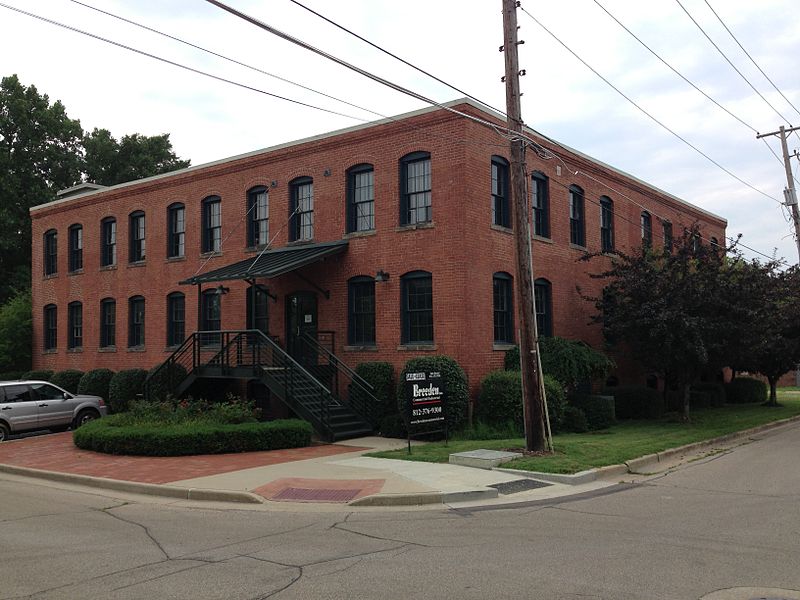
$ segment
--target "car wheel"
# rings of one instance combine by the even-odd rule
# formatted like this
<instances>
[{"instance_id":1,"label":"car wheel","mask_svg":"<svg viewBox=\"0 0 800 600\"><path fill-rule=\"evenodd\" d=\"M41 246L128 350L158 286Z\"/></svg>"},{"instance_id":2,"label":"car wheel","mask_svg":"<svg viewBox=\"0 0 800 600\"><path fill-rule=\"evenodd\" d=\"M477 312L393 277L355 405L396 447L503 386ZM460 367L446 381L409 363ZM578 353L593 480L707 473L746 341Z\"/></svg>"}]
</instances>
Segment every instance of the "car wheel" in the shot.
<instances>
[{"instance_id":1,"label":"car wheel","mask_svg":"<svg viewBox=\"0 0 800 600\"><path fill-rule=\"evenodd\" d=\"M9 439L10 433L8 426L3 423L0 423L0 442L6 441Z\"/></svg>"},{"instance_id":2,"label":"car wheel","mask_svg":"<svg viewBox=\"0 0 800 600\"><path fill-rule=\"evenodd\" d=\"M84 409L76 416L73 428L76 429L88 423L97 419L99 415L96 411L89 409Z\"/></svg>"}]
</instances>

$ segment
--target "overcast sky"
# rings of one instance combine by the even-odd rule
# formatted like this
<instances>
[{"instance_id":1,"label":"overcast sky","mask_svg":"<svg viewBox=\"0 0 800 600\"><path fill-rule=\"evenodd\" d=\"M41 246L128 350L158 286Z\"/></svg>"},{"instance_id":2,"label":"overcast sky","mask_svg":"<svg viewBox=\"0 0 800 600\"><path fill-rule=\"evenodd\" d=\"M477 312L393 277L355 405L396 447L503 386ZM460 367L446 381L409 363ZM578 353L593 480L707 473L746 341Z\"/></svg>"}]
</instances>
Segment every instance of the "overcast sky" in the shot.
<instances>
[{"instance_id":1,"label":"overcast sky","mask_svg":"<svg viewBox=\"0 0 800 600\"><path fill-rule=\"evenodd\" d=\"M732 178L635 109L520 11L520 66L528 72L522 79L524 119L530 127L728 219L728 235L743 234L742 241L755 249L798 262L791 229L778 202L786 184L783 166L750 129L719 109L664 66L590 0L523 1L523 7L617 87L670 128L745 181L777 200L769 199ZM179 63L270 92L346 114L339 117L200 76L0 7L0 73L18 75L21 81L62 102L86 130L103 126L116 135L169 133L177 154L198 164L379 118L376 114L342 104L109 17L70 0L0 1ZM681 0L685 7L744 75L786 120L763 101L717 52L675 0L598 0L665 60L748 125L763 133L776 130L780 124L800 124L800 115L761 75L711 12L709 3L789 101L800 109L800 13L794 0ZM302 0L308 6L495 107L504 108L501 4L501 0L403 0ZM384 87L273 36L201 0L85 0L89 4L386 116L422 108L425 104ZM228 0L231 5L309 43L441 102L462 96L382 54L286 0ZM782 153L776 137L768 140L776 154ZM790 151L800 147L800 137L791 137Z\"/></svg>"}]
</instances>

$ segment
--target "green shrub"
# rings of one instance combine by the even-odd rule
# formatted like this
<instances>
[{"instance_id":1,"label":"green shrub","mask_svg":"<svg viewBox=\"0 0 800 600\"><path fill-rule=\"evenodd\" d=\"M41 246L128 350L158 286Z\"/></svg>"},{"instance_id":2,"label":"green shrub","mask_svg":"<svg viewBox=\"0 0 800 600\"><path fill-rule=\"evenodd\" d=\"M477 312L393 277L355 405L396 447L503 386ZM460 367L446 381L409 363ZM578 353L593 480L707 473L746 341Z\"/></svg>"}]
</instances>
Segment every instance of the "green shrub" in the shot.
<instances>
[{"instance_id":1,"label":"green shrub","mask_svg":"<svg viewBox=\"0 0 800 600\"><path fill-rule=\"evenodd\" d=\"M297 420L289 420L236 424L229 424L205 422L189 422L178 424L149 423L129 425L119 424L118 419L126 415L113 415L92 422L76 430L73 435L74 444L82 449L113 454L157 456L174 456L271 450L309 446L311 442L312 428L308 422Z\"/></svg>"},{"instance_id":2,"label":"green shrub","mask_svg":"<svg viewBox=\"0 0 800 600\"><path fill-rule=\"evenodd\" d=\"M109 383L108 402L113 413L125 412L128 408L131 402L141 398L144 390L144 382L147 375L147 371L140 369L130 369L120 371L113 375Z\"/></svg>"},{"instance_id":3,"label":"green shrub","mask_svg":"<svg viewBox=\"0 0 800 600\"><path fill-rule=\"evenodd\" d=\"M73 394L77 394L78 387L81 379L84 373L82 371L74 370L63 370L55 373L49 381L54 384Z\"/></svg>"},{"instance_id":4,"label":"green shrub","mask_svg":"<svg viewBox=\"0 0 800 600\"><path fill-rule=\"evenodd\" d=\"M165 401L156 401L138 400L130 402L127 412L117 414L115 422L124 425L136 425L158 423L165 425L172 425L193 422L206 422L220 424L234 424L258 421L258 412L253 401L244 401L239 397L229 394L224 401L212 403L202 400L197 401L185 399L179 400L170 399Z\"/></svg>"},{"instance_id":5,"label":"green shrub","mask_svg":"<svg viewBox=\"0 0 800 600\"><path fill-rule=\"evenodd\" d=\"M566 387L572 389L582 382L604 377L610 369L614 368L614 363L603 353L593 349L583 342L557 337L541 337L539 343L543 373L552 376L559 381ZM519 348L515 347L506 352L505 359L505 369L510 370L520 370L520 364Z\"/></svg>"},{"instance_id":6,"label":"green shrub","mask_svg":"<svg viewBox=\"0 0 800 600\"><path fill-rule=\"evenodd\" d=\"M581 409L571 405L565 405L564 414L562 424L562 430L566 432L579 433L583 433L588 431L589 427L586 416Z\"/></svg>"},{"instance_id":7,"label":"green shrub","mask_svg":"<svg viewBox=\"0 0 800 600\"><path fill-rule=\"evenodd\" d=\"M9 371L23 371L31 368L32 348L32 322L31 295L29 290L16 293L0 306L0 370ZM4 269L4 285L9 285L8 271ZM5 198L3 202L9 202Z\"/></svg>"},{"instance_id":8,"label":"green shrub","mask_svg":"<svg viewBox=\"0 0 800 600\"><path fill-rule=\"evenodd\" d=\"M568 398L568 403L577 408L581 409L585 415L589 430L599 430L608 428L615 423L614 400L614 396L596 395L574 394Z\"/></svg>"},{"instance_id":9,"label":"green shrub","mask_svg":"<svg viewBox=\"0 0 800 600\"><path fill-rule=\"evenodd\" d=\"M518 346L515 346L506 351L504 359L504 369L510 371L519 371L521 367L520 362L520 352Z\"/></svg>"},{"instance_id":10,"label":"green shrub","mask_svg":"<svg viewBox=\"0 0 800 600\"><path fill-rule=\"evenodd\" d=\"M707 392L694 390L690 390L690 407L694 409L707 408L711 407L711 396Z\"/></svg>"},{"instance_id":11,"label":"green shrub","mask_svg":"<svg viewBox=\"0 0 800 600\"><path fill-rule=\"evenodd\" d=\"M188 375L186 368L179 364L175 363L165 365L159 365L153 368L149 371L145 386L145 393L148 400L155 401L162 401L167 399L173 395L175 390L178 386Z\"/></svg>"},{"instance_id":12,"label":"green shrub","mask_svg":"<svg viewBox=\"0 0 800 600\"><path fill-rule=\"evenodd\" d=\"M748 377L737 377L725 385L726 402L733 404L750 403L759 403L766 402L767 398L767 385L763 381Z\"/></svg>"},{"instance_id":13,"label":"green shrub","mask_svg":"<svg viewBox=\"0 0 800 600\"><path fill-rule=\"evenodd\" d=\"M707 406L714 407L723 407L726 401L726 393L725 388L722 384L714 382L699 382L691 385L691 392L698 392L706 395ZM690 403L693 406L699 406L692 403L693 401L690 397Z\"/></svg>"},{"instance_id":14,"label":"green shrub","mask_svg":"<svg viewBox=\"0 0 800 600\"><path fill-rule=\"evenodd\" d=\"M478 404L475 408L474 417L491 426L502 426L512 423L515 429L520 432L524 430L523 417L522 384L519 371L493 371L482 381ZM562 384L549 375L544 375L544 383L551 428L553 432L558 431L562 422L565 400L565 392Z\"/></svg>"},{"instance_id":15,"label":"green shrub","mask_svg":"<svg viewBox=\"0 0 800 600\"><path fill-rule=\"evenodd\" d=\"M603 395L614 396L615 416L619 419L660 419L663 413L664 403L662 395L658 390L644 386L620 386L602 390Z\"/></svg>"},{"instance_id":16,"label":"green shrub","mask_svg":"<svg viewBox=\"0 0 800 600\"><path fill-rule=\"evenodd\" d=\"M469 399L469 392L467 378L463 370L455 360L447 356L440 355L413 358L408 361L400 375L397 385L397 397L400 413L405 419L407 410L404 385L406 372L437 371L441 373L446 394L445 399L445 408L447 425L450 431L455 431L466 422Z\"/></svg>"},{"instance_id":17,"label":"green shrub","mask_svg":"<svg viewBox=\"0 0 800 600\"><path fill-rule=\"evenodd\" d=\"M190 386L183 395L198 400L202 399L211 402L216 402L224 400L228 394L233 392L238 389L236 381L231 379L209 378L197 378Z\"/></svg>"},{"instance_id":18,"label":"green shrub","mask_svg":"<svg viewBox=\"0 0 800 600\"><path fill-rule=\"evenodd\" d=\"M109 385L114 374L110 369L101 368L89 371L81 377L78 387L78 394L92 395L101 397L105 400L109 400Z\"/></svg>"},{"instance_id":19,"label":"green shrub","mask_svg":"<svg viewBox=\"0 0 800 600\"><path fill-rule=\"evenodd\" d=\"M363 392L362 388L351 384L349 393L355 409L366 408L364 416L374 428L378 428L386 415L397 414L398 409L395 394L394 368L389 362L364 362L357 365L355 372L374 388L371 393L378 401L377 405Z\"/></svg>"},{"instance_id":20,"label":"green shrub","mask_svg":"<svg viewBox=\"0 0 800 600\"><path fill-rule=\"evenodd\" d=\"M7 371L9 372L0 373L0 381L11 381L15 380L22 379L25 373L21 371Z\"/></svg>"},{"instance_id":21,"label":"green shrub","mask_svg":"<svg viewBox=\"0 0 800 600\"><path fill-rule=\"evenodd\" d=\"M554 433L562 430L562 426L564 418L564 413L566 406L566 393L563 384L550 375L544 374L544 384L547 401L551 430Z\"/></svg>"},{"instance_id":22,"label":"green shrub","mask_svg":"<svg viewBox=\"0 0 800 600\"><path fill-rule=\"evenodd\" d=\"M54 374L54 370L32 370L26 372L22 374L21 379L29 380L33 380L50 381Z\"/></svg>"},{"instance_id":23,"label":"green shrub","mask_svg":"<svg viewBox=\"0 0 800 600\"><path fill-rule=\"evenodd\" d=\"M404 419L399 413L385 415L380 423L379 430L381 436L391 438L407 438L407 430Z\"/></svg>"}]
</instances>

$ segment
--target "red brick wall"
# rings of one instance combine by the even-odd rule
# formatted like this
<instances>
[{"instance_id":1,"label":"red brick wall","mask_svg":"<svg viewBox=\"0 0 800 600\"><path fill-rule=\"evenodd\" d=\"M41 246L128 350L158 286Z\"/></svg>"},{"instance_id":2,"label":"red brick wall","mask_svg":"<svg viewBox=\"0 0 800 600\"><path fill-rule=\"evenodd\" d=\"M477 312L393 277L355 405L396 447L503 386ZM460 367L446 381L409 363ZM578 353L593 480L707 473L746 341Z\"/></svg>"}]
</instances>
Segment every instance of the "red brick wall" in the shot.
<instances>
[{"instance_id":1,"label":"red brick wall","mask_svg":"<svg viewBox=\"0 0 800 600\"><path fill-rule=\"evenodd\" d=\"M178 285L179 280L256 255L246 249L246 190L257 185L269 186L270 230L276 248L288 243L289 181L303 175L314 179L315 241L338 240L344 236L346 169L361 162L374 164L375 233L349 236L348 251L301 270L304 276L330 292L330 300L319 294L319 329L336 331L336 351L352 366L367 360L387 360L399 368L410 358L427 352L454 356L468 373L473 391L487 372L502 365L504 350L493 347L492 276L497 270L515 274L513 234L491 226L490 195L490 161L492 154L508 155L503 139L489 129L440 110L396 121L105 191L34 211L33 215L34 364L36 368L149 368L166 359L166 295L177 290L186 293L186 333L197 328L196 288ZM599 197L606 194L614 200L616 247L639 245L639 206L583 176L572 176L558 159L542 160L530 151L527 170L540 170L550 177L551 240L534 240L535 276L547 278L552 284L555 335L585 340L598 348L602 341L599 329L588 324L593 307L578 293L597 294L601 285L586 274L607 265L608 257L580 263L584 251L570 247L567 188L573 182L585 189L586 238L589 252L599 250ZM555 147L571 169L585 171L647 207L653 214L654 245L661 245L659 214L671 219L677 239L683 226L699 220L705 235L724 239L724 224L599 165ZM400 347L400 276L415 269L432 272L435 348L423 352ZM422 149L431 153L433 227L399 229L398 161L405 154ZM347 279L357 275L374 276L379 269L390 273L390 280L376 285L377 342L375 351L347 350ZM210 259L200 254L201 201L211 194L222 197L223 253ZM285 342L285 296L296 291L314 289L292 273L265 282L279 300L269 303L271 332ZM166 259L166 207L176 201L186 205L186 258L178 261ZM147 260L143 266L128 266L128 215L136 209L146 212ZM127 350L128 297L135 295L146 297L145 351ZM229 282L230 292L222 298L223 329L246 328L245 283ZM106 296L117 299L117 351L99 352L99 304ZM118 263L115 269L100 270L100 220L116 216ZM67 275L67 228L75 222L84 226L84 272ZM83 350L67 352L67 304L75 300L83 302ZM53 353L43 353L42 308L51 302L58 306L58 349ZM43 233L52 227L59 231L58 276L43 278ZM459 108L487 116L465 104Z\"/></svg>"}]
</instances>

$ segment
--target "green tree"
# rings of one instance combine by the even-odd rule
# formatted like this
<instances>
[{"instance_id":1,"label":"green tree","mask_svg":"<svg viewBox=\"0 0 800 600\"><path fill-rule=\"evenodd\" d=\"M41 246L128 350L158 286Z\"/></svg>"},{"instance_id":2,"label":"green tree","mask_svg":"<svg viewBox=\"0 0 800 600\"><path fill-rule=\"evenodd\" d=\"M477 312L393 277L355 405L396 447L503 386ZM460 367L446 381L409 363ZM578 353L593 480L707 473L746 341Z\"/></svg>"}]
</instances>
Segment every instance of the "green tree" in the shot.
<instances>
[{"instance_id":1,"label":"green tree","mask_svg":"<svg viewBox=\"0 0 800 600\"><path fill-rule=\"evenodd\" d=\"M0 371L4 372L13 371L26 371L31 367L32 337L31 297L29 292L17 294L0 307Z\"/></svg>"},{"instance_id":2,"label":"green tree","mask_svg":"<svg viewBox=\"0 0 800 600\"><path fill-rule=\"evenodd\" d=\"M68 117L64 106L59 100L51 104L48 96L39 93L35 86L25 87L15 75L3 78L0 84L0 303L13 295L13 290L27 286L30 276L31 230L29 212L30 207L53 200L57 191L75 184L81 180L83 130L79 122Z\"/></svg>"},{"instance_id":3,"label":"green tree","mask_svg":"<svg viewBox=\"0 0 800 600\"><path fill-rule=\"evenodd\" d=\"M153 136L146 136L138 134L125 135L118 142L107 129L96 129L84 137L83 144L85 151L85 175L87 180L102 185L112 185L168 172L190 166L190 160L180 160L173 151L168 134Z\"/></svg>"}]
</instances>

